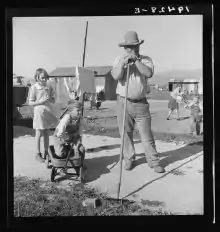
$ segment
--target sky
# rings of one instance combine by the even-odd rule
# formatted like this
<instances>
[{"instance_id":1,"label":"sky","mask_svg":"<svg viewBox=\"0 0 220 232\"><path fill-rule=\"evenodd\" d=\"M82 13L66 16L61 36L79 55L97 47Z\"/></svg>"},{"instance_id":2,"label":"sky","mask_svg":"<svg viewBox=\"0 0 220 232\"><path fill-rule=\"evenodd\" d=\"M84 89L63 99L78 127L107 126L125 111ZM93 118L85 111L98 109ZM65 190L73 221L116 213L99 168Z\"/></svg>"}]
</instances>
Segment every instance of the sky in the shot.
<instances>
[{"instance_id":1,"label":"sky","mask_svg":"<svg viewBox=\"0 0 220 232\"><path fill-rule=\"evenodd\" d=\"M128 31L132 30L137 32L140 39L144 39L144 43L140 46L140 53L151 57L155 66L155 72L161 72L174 69L182 69L187 70L202 69L202 15L181 15L159 16L132 16L75 17L17 17L13 18L13 73L32 79L37 68L44 68L49 72L60 66L82 66L86 21L88 21L88 26L86 50L85 66L111 66L117 56L123 53L123 48L118 47L118 44L124 41L124 34Z\"/></svg>"}]
</instances>

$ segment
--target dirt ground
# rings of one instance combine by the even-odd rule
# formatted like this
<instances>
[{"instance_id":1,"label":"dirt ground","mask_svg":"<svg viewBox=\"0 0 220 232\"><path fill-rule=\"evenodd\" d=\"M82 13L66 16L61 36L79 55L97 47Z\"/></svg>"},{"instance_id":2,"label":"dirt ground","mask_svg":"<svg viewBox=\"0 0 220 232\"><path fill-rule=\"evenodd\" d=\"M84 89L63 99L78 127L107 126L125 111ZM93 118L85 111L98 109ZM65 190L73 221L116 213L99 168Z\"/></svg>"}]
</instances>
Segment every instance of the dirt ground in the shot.
<instances>
[{"instance_id":1,"label":"dirt ground","mask_svg":"<svg viewBox=\"0 0 220 232\"><path fill-rule=\"evenodd\" d=\"M189 132L188 119L189 113L180 103L180 111L181 121L177 121L175 113L170 121L166 120L168 101L154 100L149 100L152 119L152 129L156 142L156 146L161 156L161 163L165 168L167 172L163 175L152 172L148 167L144 157L143 150L139 138L137 130L134 132L135 142L135 149L137 153L137 160L133 172L123 172L123 184L121 188L121 196L128 196L127 199L138 201L142 199L152 202L159 202L161 207L171 212L182 214L202 214L203 210L203 136L197 136L193 137L188 134ZM88 168L87 179L87 185L98 188L101 192L108 192L110 196L115 197L119 170L120 138L118 131L116 112L116 101L104 101L99 110L94 109L90 110L88 102L85 102L84 119L83 143L87 151L87 157L85 163ZM48 180L50 176L50 169L46 169L45 165L37 162L34 157L35 144L34 137L35 133L32 127L32 119L33 113L32 108L28 106L23 106L20 110L24 118L16 123L14 127L14 176L20 175ZM60 185L66 188L72 180L60 181ZM169 141L173 140L184 142L186 144L178 144L170 142ZM64 109L58 108L57 115L60 115Z\"/></svg>"},{"instance_id":2,"label":"dirt ground","mask_svg":"<svg viewBox=\"0 0 220 232\"><path fill-rule=\"evenodd\" d=\"M175 111L170 120L166 121L166 117L168 112L167 104L168 106L168 101L160 100L153 100L149 99L151 115L152 117L152 130L156 140L171 141L169 140L185 141L185 142L201 140L203 137L199 136L194 137L189 134L189 125L188 121L189 115L189 111L184 108L182 103L180 106L180 113L181 121L177 121ZM84 113L84 133L87 134L100 135L113 137L118 138L120 137L118 129L116 113L116 101L104 101L99 109L97 111L94 107L92 110L88 107L90 106L89 102L85 102ZM32 125L33 109L29 106L24 106L20 108L23 119L15 123L14 125L25 126L32 129ZM64 109L58 106L57 116L61 115ZM137 130L135 128L134 134L134 138L139 139L139 135ZM15 137L20 136L15 133L14 135Z\"/></svg>"}]
</instances>

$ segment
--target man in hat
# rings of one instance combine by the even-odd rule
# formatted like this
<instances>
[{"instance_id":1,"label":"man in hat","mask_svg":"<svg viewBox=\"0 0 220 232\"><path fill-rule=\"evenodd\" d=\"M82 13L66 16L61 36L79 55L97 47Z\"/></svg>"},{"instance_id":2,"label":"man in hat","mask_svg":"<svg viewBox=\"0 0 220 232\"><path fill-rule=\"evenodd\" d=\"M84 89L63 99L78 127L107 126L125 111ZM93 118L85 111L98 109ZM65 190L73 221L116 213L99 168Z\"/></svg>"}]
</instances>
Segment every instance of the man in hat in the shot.
<instances>
[{"instance_id":1,"label":"man in hat","mask_svg":"<svg viewBox=\"0 0 220 232\"><path fill-rule=\"evenodd\" d=\"M150 57L139 54L139 49L144 40L139 40L137 33L133 31L128 31L124 37L124 42L119 44L119 47L124 47L124 54L116 59L111 72L114 79L118 81L116 92L117 94L117 116L120 135L122 131L122 127L125 91L125 86L128 64L130 65L129 70L129 81L127 97L127 110L125 120L125 135L123 152L124 150L125 169L130 171L133 167L135 159L135 153L133 141L133 135L134 125L136 122L141 138L142 144L144 148L146 156L146 159L150 168L153 168L155 172L160 173L165 172L164 168L159 163L159 156L156 150L154 138L151 129L151 115L149 109L149 104L146 97L149 92L148 78L153 77L154 67Z\"/></svg>"}]
</instances>

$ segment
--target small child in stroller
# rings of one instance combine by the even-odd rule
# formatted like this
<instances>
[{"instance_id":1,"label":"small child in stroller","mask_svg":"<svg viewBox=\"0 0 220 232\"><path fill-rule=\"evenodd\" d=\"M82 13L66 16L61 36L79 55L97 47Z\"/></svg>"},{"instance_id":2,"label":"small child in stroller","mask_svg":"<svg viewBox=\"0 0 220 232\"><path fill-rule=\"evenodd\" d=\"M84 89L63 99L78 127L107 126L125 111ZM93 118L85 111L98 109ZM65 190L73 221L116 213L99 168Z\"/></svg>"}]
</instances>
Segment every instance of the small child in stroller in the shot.
<instances>
[{"instance_id":1,"label":"small child in stroller","mask_svg":"<svg viewBox=\"0 0 220 232\"><path fill-rule=\"evenodd\" d=\"M54 132L53 139L54 144L55 156L53 157L60 159L64 159L66 158L68 153L71 146L70 144L73 139L76 141L76 150L78 150L82 153L84 153L85 149L82 144L81 131L81 125L80 121L82 114L82 104L78 101L74 101L72 106L73 106L71 110L67 113L65 115L60 121Z\"/></svg>"}]
</instances>

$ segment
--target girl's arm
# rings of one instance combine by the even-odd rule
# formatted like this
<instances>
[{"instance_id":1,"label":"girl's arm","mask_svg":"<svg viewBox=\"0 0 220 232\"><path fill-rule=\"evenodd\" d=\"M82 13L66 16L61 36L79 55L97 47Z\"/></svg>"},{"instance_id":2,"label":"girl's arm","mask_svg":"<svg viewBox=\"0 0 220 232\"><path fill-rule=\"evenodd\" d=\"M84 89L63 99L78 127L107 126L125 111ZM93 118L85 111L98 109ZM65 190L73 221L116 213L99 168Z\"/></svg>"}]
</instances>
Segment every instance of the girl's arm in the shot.
<instances>
[{"instance_id":1,"label":"girl's arm","mask_svg":"<svg viewBox=\"0 0 220 232\"><path fill-rule=\"evenodd\" d=\"M48 99L45 100L40 102L29 101L29 105L32 106L44 105L47 101L48 103Z\"/></svg>"},{"instance_id":2,"label":"girl's arm","mask_svg":"<svg viewBox=\"0 0 220 232\"><path fill-rule=\"evenodd\" d=\"M33 85L31 88L30 92L29 101L29 105L32 106L44 105L48 100L48 99L45 100L40 102L36 102L36 87Z\"/></svg>"}]
</instances>

